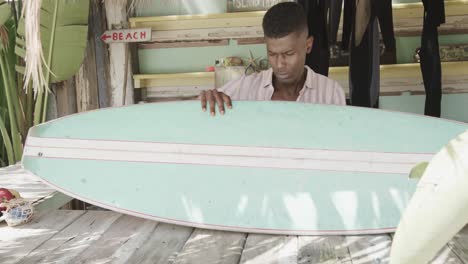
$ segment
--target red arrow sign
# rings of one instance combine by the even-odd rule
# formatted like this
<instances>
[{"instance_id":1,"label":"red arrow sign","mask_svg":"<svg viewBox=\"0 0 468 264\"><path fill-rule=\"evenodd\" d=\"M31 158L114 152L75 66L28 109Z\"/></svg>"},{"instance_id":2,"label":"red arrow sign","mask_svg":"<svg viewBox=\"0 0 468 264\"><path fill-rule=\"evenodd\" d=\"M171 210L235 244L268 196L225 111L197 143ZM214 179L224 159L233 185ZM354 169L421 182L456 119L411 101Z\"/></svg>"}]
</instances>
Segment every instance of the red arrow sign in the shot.
<instances>
[{"instance_id":1,"label":"red arrow sign","mask_svg":"<svg viewBox=\"0 0 468 264\"><path fill-rule=\"evenodd\" d=\"M101 41L102 40L105 42L107 42L107 39L113 37L111 35L107 35L105 32L101 37Z\"/></svg>"},{"instance_id":2,"label":"red arrow sign","mask_svg":"<svg viewBox=\"0 0 468 264\"><path fill-rule=\"evenodd\" d=\"M101 40L107 43L130 42L141 42L150 41L151 39L151 28L139 28L135 29L131 29L115 30L105 31L101 36Z\"/></svg>"}]
</instances>

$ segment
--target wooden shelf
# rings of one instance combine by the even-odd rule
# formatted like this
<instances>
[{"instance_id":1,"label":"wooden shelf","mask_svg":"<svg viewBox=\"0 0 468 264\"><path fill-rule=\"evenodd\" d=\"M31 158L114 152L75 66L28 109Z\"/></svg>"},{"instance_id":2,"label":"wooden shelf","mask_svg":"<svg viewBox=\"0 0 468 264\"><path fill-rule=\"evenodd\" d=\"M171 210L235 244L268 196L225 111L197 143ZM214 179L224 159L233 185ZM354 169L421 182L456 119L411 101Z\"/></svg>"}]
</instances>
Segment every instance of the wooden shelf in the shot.
<instances>
[{"instance_id":1,"label":"wooden shelf","mask_svg":"<svg viewBox=\"0 0 468 264\"><path fill-rule=\"evenodd\" d=\"M221 28L224 27L236 27L259 26L261 25L263 17L265 13L264 11L259 11L255 12L247 12L225 13L218 14L196 15L165 16L155 17L135 17L129 19L131 28L150 27L155 31L184 30L193 29Z\"/></svg>"},{"instance_id":2,"label":"wooden shelf","mask_svg":"<svg viewBox=\"0 0 468 264\"><path fill-rule=\"evenodd\" d=\"M164 74L139 74L133 76L134 80L134 88L160 87L185 86L197 86L214 85L214 72L195 72L193 73L186 73Z\"/></svg>"},{"instance_id":3,"label":"wooden shelf","mask_svg":"<svg viewBox=\"0 0 468 264\"><path fill-rule=\"evenodd\" d=\"M213 72L200 72L198 73L155 74L138 75L134 75L135 88L146 88L147 97L188 97L198 95L201 90L206 89L213 89L215 81ZM424 88L419 63L414 63L410 64L381 65L381 95L400 95L401 93L408 92L412 94L424 94ZM461 62L446 62L442 63L442 79L443 93L447 94L454 93L468 93L468 60ZM331 67L329 77L339 82L347 94L349 93L348 82L348 67Z\"/></svg>"},{"instance_id":4,"label":"wooden shelf","mask_svg":"<svg viewBox=\"0 0 468 264\"><path fill-rule=\"evenodd\" d=\"M153 35L152 42L204 41L208 40L231 39L260 38L264 36L261 26L264 11L257 12L246 12L215 14L201 15L164 16L160 17L138 17L130 18L130 24L132 28L147 27L151 27L153 31L157 31ZM423 19L423 3L411 3L409 4L393 4L393 10L394 28L396 36L418 36L421 34ZM445 1L446 21L439 29L440 34L457 34L468 33L468 0L453 0L449 1Z\"/></svg>"},{"instance_id":5,"label":"wooden shelf","mask_svg":"<svg viewBox=\"0 0 468 264\"><path fill-rule=\"evenodd\" d=\"M422 76L419 63L411 63L409 64L381 65L380 68L380 83L381 95L400 95L401 93L408 92L412 94L425 94ZM468 75L466 74L468 71L468 61L461 62L442 62L442 87L443 93L464 93L468 92ZM339 82L342 86L347 94L349 93L349 86L348 81L349 67L330 67L329 77Z\"/></svg>"}]
</instances>

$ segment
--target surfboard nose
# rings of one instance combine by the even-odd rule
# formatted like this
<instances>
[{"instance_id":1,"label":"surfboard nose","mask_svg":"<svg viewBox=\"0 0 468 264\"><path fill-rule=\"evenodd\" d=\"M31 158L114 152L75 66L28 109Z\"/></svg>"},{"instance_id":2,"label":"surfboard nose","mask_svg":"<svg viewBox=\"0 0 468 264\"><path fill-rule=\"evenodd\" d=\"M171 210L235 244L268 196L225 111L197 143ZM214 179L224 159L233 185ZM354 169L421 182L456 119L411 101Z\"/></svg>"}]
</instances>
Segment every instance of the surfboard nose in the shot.
<instances>
[{"instance_id":1,"label":"surfboard nose","mask_svg":"<svg viewBox=\"0 0 468 264\"><path fill-rule=\"evenodd\" d=\"M408 205L398 226L393 242L391 252L391 263L398 264L409 264L428 263L447 242L464 227L468 220L468 130L449 142L441 151L437 153L429 164L417 187L416 191Z\"/></svg>"}]
</instances>

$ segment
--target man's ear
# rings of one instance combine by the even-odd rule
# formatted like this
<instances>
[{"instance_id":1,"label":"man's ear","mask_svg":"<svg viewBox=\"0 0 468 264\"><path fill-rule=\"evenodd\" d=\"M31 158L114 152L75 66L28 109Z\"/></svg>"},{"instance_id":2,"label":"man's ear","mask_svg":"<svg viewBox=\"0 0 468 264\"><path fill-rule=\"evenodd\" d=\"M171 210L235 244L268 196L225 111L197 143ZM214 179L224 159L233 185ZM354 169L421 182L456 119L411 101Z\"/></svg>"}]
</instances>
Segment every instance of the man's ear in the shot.
<instances>
[{"instance_id":1,"label":"man's ear","mask_svg":"<svg viewBox=\"0 0 468 264\"><path fill-rule=\"evenodd\" d=\"M311 51L313 46L313 42L314 40L313 36L309 36L306 41L307 53L308 55Z\"/></svg>"}]
</instances>

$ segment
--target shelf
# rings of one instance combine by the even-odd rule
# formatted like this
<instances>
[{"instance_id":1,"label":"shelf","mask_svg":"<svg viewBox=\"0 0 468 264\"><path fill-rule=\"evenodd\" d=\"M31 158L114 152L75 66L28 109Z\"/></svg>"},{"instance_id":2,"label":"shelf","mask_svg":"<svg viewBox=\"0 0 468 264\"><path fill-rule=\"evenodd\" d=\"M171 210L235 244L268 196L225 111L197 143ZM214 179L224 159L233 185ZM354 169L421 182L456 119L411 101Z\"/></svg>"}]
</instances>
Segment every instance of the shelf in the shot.
<instances>
[{"instance_id":1,"label":"shelf","mask_svg":"<svg viewBox=\"0 0 468 264\"><path fill-rule=\"evenodd\" d=\"M265 13L264 11L259 11L255 12L245 12L214 14L200 15L165 16L157 17L138 17L130 18L130 24L132 28L149 27L154 31L153 34L152 42L167 42L200 41L226 39L236 39L263 38L263 32L261 27L262 19ZM396 36L420 36L423 22L423 5L420 1L419 3L401 4L393 4L393 10L394 28ZM440 34L459 34L468 33L468 0L453 0L449 1L445 1L446 21L439 29Z\"/></svg>"},{"instance_id":2,"label":"shelf","mask_svg":"<svg viewBox=\"0 0 468 264\"><path fill-rule=\"evenodd\" d=\"M134 75L135 87L139 89L146 87L147 97L188 97L198 95L201 90L206 89L213 89L215 81L213 72L200 72L196 73L155 74ZM424 94L424 88L419 63L413 63L411 64L382 65L380 74L381 78L381 95L399 95L406 92L414 94ZM468 93L468 60L461 62L446 62L442 63L442 79L443 93ZM348 67L331 67L329 77L339 82L347 94L349 93L348 82Z\"/></svg>"}]
</instances>

